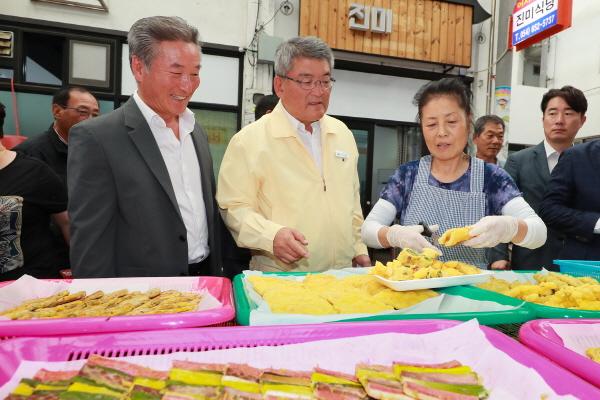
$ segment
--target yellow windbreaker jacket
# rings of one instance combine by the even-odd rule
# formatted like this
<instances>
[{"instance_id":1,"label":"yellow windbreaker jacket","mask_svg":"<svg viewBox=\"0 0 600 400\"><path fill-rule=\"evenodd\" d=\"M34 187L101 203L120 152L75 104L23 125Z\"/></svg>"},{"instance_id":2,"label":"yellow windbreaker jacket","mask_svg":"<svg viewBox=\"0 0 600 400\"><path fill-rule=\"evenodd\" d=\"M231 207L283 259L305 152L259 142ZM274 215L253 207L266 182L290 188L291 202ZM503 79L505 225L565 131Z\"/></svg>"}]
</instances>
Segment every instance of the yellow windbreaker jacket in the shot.
<instances>
[{"instance_id":1,"label":"yellow windbreaker jacket","mask_svg":"<svg viewBox=\"0 0 600 400\"><path fill-rule=\"evenodd\" d=\"M357 170L358 152L353 135L341 121L326 115L320 121L322 144L322 156L323 174L318 168L289 121L280 102L273 111L244 128L233 137L228 146L221 165L218 179L217 200L224 220L239 246L251 249L253 255L250 265L250 269L266 271L320 271L351 266L352 260L357 255L368 254L366 246L361 242L360 231L363 219L359 196L359 180ZM282 227L296 228L307 238L310 257L288 265L278 260L273 254L273 238Z\"/></svg>"}]
</instances>

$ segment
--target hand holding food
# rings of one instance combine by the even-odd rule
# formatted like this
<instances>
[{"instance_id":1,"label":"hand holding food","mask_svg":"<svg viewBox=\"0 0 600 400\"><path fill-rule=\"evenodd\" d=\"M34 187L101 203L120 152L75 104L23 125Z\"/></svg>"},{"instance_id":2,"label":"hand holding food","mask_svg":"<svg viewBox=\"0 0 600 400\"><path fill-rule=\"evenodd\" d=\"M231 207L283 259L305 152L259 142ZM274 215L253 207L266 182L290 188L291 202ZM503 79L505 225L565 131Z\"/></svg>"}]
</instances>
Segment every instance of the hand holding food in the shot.
<instances>
[{"instance_id":1,"label":"hand holding food","mask_svg":"<svg viewBox=\"0 0 600 400\"><path fill-rule=\"evenodd\" d=\"M469 234L473 237L462 244L465 246L476 248L488 248L493 247L501 243L507 243L511 241L518 232L518 219L511 216L485 216L470 228Z\"/></svg>"},{"instance_id":2,"label":"hand holding food","mask_svg":"<svg viewBox=\"0 0 600 400\"><path fill-rule=\"evenodd\" d=\"M392 247L402 248L405 249L409 248L419 252L426 248L432 249L441 255L441 251L435 247L420 234L424 231L424 227L420 225L411 225L407 226L397 225L393 225L389 227L386 235L386 239Z\"/></svg>"},{"instance_id":3,"label":"hand holding food","mask_svg":"<svg viewBox=\"0 0 600 400\"><path fill-rule=\"evenodd\" d=\"M447 247L451 247L461 243L471 238L469 231L471 228L471 226L464 226L466 227L453 228L446 230L443 235L439 238L438 242L443 245Z\"/></svg>"}]
</instances>

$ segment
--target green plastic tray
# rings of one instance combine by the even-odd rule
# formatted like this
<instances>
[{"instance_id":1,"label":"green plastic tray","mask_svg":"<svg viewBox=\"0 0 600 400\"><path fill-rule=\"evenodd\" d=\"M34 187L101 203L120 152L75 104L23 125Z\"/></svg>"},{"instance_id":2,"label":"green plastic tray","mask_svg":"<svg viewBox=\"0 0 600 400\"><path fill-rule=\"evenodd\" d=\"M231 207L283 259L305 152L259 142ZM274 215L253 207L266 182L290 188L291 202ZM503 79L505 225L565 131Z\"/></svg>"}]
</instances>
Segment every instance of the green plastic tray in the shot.
<instances>
[{"instance_id":1,"label":"green plastic tray","mask_svg":"<svg viewBox=\"0 0 600 400\"><path fill-rule=\"evenodd\" d=\"M542 318L546 319L567 318L600 318L600 311L596 311L576 310L542 305L530 302L525 302L527 306L532 310L535 316L535 319ZM507 299L520 300L495 292L473 286L462 286L465 290L474 295L480 296L484 299L500 302L501 298ZM523 270L519 271L513 271L517 273L535 273L540 272L535 270Z\"/></svg>"},{"instance_id":2,"label":"green plastic tray","mask_svg":"<svg viewBox=\"0 0 600 400\"><path fill-rule=\"evenodd\" d=\"M341 320L336 322L359 321L389 320L412 319L449 319L465 321L475 318L483 325L516 324L525 322L535 318L534 314L529 307L522 307L514 310L486 312L475 312L428 314L389 315L365 317L352 319ZM523 303L522 301L514 298L487 291L472 291L468 286L458 286L436 290L442 293L461 296L475 300L493 301L505 305L513 306L517 307ZM243 273L235 276L233 281L234 297L236 309L236 320L239 325L249 325L251 308L243 286ZM282 276L291 275L305 275L308 273L300 272L278 273L269 273L270 274Z\"/></svg>"}]
</instances>

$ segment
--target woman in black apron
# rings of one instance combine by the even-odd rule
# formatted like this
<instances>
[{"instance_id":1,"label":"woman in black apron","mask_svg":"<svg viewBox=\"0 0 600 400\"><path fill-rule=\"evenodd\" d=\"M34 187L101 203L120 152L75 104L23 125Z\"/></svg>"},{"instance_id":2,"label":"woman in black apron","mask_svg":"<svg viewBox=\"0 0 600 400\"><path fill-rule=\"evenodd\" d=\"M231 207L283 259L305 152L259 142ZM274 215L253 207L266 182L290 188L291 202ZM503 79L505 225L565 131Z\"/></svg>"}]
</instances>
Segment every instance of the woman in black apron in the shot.
<instances>
[{"instance_id":1,"label":"woman in black apron","mask_svg":"<svg viewBox=\"0 0 600 400\"><path fill-rule=\"evenodd\" d=\"M513 242L523 247L537 248L546 241L546 226L525 201L511 177L501 168L465 154L472 121L469 90L458 78L445 78L439 81L429 83L422 87L415 97L415 103L418 107L418 118L425 141L430 154L418 160L401 165L390 178L380 197L363 224L362 237L368 246L376 248L399 247L419 251L428 246L442 252L441 260L458 260L481 266L487 266L486 249L501 243ZM472 238L459 245L441 251L423 236L423 225L438 225L441 233L451 228L473 225L469 232ZM398 219L401 224L389 225Z\"/></svg>"}]
</instances>

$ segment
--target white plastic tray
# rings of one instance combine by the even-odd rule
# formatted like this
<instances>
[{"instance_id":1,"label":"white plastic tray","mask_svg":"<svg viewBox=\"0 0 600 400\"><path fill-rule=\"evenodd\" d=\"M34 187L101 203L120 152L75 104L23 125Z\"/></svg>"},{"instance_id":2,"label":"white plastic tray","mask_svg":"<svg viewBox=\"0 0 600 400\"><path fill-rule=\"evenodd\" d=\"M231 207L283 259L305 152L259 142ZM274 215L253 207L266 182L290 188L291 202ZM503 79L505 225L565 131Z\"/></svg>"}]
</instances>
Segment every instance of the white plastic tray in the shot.
<instances>
[{"instance_id":1,"label":"white plastic tray","mask_svg":"<svg viewBox=\"0 0 600 400\"><path fill-rule=\"evenodd\" d=\"M481 273L477 274L449 277L437 278L419 279L399 281L387 279L377 275L375 275L380 282L391 289L397 291L406 291L424 289L440 288L444 287L464 285L475 284L481 283L489 279L490 276L494 274L494 271L486 270L481 270Z\"/></svg>"}]
</instances>

